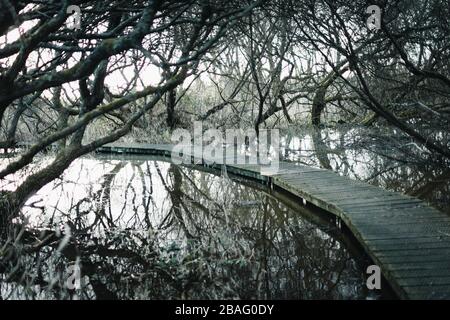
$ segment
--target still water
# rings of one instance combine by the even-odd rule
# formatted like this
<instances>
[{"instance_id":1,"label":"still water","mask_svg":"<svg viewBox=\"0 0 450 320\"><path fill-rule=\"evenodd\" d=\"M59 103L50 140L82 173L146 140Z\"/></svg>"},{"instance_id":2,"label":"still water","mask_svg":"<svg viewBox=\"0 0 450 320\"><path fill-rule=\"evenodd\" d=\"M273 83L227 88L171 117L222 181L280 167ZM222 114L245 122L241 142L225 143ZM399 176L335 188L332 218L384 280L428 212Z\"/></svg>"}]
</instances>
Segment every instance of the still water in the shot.
<instances>
[{"instance_id":1,"label":"still water","mask_svg":"<svg viewBox=\"0 0 450 320\"><path fill-rule=\"evenodd\" d=\"M282 159L311 166L332 170L339 174L392 191L410 195L421 199L437 209L450 214L450 160L437 154L431 152L400 131L390 127L369 127L341 126L337 128L319 129L292 127L283 131L281 140L283 147ZM421 134L433 140L450 149L450 128L442 127L442 131L432 130L422 130Z\"/></svg>"},{"instance_id":2,"label":"still water","mask_svg":"<svg viewBox=\"0 0 450 320\"><path fill-rule=\"evenodd\" d=\"M28 201L22 216L16 221L19 226L14 239L5 244L0 267L0 292L2 299L56 299L67 298L90 299L346 299L375 299L380 297L367 290L365 269L367 261L348 247L345 236L333 225L311 222L306 215L307 208L278 200L266 189L230 179L226 174L214 175L147 158L109 159L90 156L75 161L62 177L47 185ZM24 172L2 182L1 188L13 190L29 172ZM52 159L44 158L34 165L36 169ZM74 269L81 272L80 282L74 275Z\"/></svg>"}]
</instances>

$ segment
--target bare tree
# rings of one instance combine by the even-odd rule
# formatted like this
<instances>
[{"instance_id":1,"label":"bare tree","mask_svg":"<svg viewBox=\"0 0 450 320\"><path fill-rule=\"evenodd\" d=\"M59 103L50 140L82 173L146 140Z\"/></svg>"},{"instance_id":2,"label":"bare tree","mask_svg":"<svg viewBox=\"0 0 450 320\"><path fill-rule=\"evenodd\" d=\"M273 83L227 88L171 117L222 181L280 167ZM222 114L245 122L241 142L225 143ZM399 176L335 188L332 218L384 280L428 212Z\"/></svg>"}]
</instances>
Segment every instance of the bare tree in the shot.
<instances>
[{"instance_id":1,"label":"bare tree","mask_svg":"<svg viewBox=\"0 0 450 320\"><path fill-rule=\"evenodd\" d=\"M261 3L257 1L240 2L236 1L115 1L106 3L93 1L27 2L25 8L23 2L2 0L2 14L6 16L0 28L4 43L0 50L2 65L0 95L0 121L7 134L0 146L6 148L13 146L16 141L17 120L28 109L34 109L37 102L44 113L52 115L51 127L40 134L32 145L0 172L0 178L5 178L30 164L38 153L55 143L65 146L59 150L52 164L27 178L14 193L2 193L2 207L15 214L30 196L48 182L58 177L70 164L73 160L127 134L136 123L157 104L166 93L172 92L187 78L195 74L202 57L217 45L218 41L225 36L232 25ZM121 120L117 125L112 125L105 135L95 137L86 143L86 131L95 122L109 117L115 117ZM66 24L69 17L67 8L73 4L79 5L82 13L81 30L71 30ZM133 72L129 76L130 67L133 71L151 67L166 71L156 84L143 78L144 72ZM60 92L68 92L70 88L74 89L65 100ZM14 31L19 38L12 42L8 40ZM32 106L29 101L36 101ZM43 101L50 102L46 106Z\"/></svg>"}]
</instances>

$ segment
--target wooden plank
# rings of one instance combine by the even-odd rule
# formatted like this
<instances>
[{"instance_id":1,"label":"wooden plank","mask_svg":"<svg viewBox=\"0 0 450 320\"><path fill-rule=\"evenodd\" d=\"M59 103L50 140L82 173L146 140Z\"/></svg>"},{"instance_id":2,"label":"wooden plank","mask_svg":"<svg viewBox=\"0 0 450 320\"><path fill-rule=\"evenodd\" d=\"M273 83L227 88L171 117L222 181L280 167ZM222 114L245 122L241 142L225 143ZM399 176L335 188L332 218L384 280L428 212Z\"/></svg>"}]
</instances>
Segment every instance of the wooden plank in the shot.
<instances>
[{"instance_id":1,"label":"wooden plank","mask_svg":"<svg viewBox=\"0 0 450 320\"><path fill-rule=\"evenodd\" d=\"M395 269L397 265L402 265L410 263L411 264L424 264L432 266L436 263L441 263L450 262L450 256L443 256L440 254L433 254L429 254L416 256L398 256L380 257L380 261L387 265L389 265L390 269Z\"/></svg>"},{"instance_id":2,"label":"wooden plank","mask_svg":"<svg viewBox=\"0 0 450 320\"><path fill-rule=\"evenodd\" d=\"M405 263L406 262L399 262L390 264L390 268L392 271L415 270L442 270L446 272L447 274L449 267L450 269L450 259L446 261L444 260L439 260L431 262L427 261L417 261Z\"/></svg>"}]
</instances>

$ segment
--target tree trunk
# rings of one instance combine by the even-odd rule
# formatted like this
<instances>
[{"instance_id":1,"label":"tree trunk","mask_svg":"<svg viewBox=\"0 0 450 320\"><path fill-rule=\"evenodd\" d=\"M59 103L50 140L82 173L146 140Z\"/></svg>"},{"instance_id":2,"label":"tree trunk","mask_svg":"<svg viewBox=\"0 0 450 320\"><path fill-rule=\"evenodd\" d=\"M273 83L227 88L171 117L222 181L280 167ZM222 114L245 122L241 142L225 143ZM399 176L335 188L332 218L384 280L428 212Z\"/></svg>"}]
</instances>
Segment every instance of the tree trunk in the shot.
<instances>
[{"instance_id":1,"label":"tree trunk","mask_svg":"<svg viewBox=\"0 0 450 320\"><path fill-rule=\"evenodd\" d=\"M338 73L334 71L327 76L320 85L317 90L314 98L311 111L311 122L314 127L319 127L321 123L321 115L323 111L326 107L326 103L325 99L328 88L331 86L338 77L348 70L348 67L343 67Z\"/></svg>"},{"instance_id":2,"label":"tree trunk","mask_svg":"<svg viewBox=\"0 0 450 320\"><path fill-rule=\"evenodd\" d=\"M167 114L167 125L171 130L175 129L177 122L176 116L175 113L175 108L177 100L177 94L175 89L170 91L167 94L166 100Z\"/></svg>"}]
</instances>

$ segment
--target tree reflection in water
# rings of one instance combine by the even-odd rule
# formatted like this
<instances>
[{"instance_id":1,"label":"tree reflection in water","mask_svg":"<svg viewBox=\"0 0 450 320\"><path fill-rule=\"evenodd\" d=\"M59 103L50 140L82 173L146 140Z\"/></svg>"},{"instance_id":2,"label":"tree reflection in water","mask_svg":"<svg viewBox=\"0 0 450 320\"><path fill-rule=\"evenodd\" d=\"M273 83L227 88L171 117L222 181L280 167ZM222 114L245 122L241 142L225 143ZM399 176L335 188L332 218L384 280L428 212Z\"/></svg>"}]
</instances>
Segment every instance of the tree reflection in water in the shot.
<instances>
[{"instance_id":1,"label":"tree reflection in water","mask_svg":"<svg viewBox=\"0 0 450 320\"><path fill-rule=\"evenodd\" d=\"M356 180L365 181L374 185L393 191L411 195L426 201L442 211L450 213L450 161L442 156L430 153L416 144L411 138L405 136L393 127L371 128L348 126L341 126L337 128L320 130L314 129L290 128L283 136L283 159L332 170ZM441 141L450 148L450 130L439 132L434 129L429 132L422 131L423 135Z\"/></svg>"},{"instance_id":2,"label":"tree reflection in water","mask_svg":"<svg viewBox=\"0 0 450 320\"><path fill-rule=\"evenodd\" d=\"M339 236L331 236L327 230L311 223L277 199L263 192L228 179L162 162L144 160L122 161L116 160L80 159L75 162L60 179L45 187L30 200L8 241L3 241L2 251L0 292L3 299L20 298L145 299L208 299L229 298L252 299L359 299L369 296L365 286L365 274L360 266L360 261L349 253ZM67 269L78 257L81 261L82 289L66 290Z\"/></svg>"}]
</instances>

